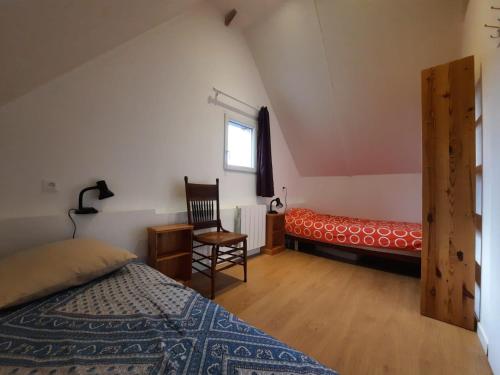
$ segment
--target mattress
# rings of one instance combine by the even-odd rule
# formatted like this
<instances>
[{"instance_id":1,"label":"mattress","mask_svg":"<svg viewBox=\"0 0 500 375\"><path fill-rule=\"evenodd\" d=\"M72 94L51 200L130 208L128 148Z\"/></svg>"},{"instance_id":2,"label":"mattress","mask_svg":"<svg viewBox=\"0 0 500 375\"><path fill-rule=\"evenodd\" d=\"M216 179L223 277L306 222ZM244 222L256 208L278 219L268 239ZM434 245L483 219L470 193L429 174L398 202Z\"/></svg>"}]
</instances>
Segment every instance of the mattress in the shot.
<instances>
[{"instance_id":1,"label":"mattress","mask_svg":"<svg viewBox=\"0 0 500 375\"><path fill-rule=\"evenodd\" d=\"M319 214L310 209L294 208L287 211L285 217L285 229L287 234L294 236L325 243L357 247L401 251L420 252L422 245L422 224L414 223L374 220Z\"/></svg>"},{"instance_id":2,"label":"mattress","mask_svg":"<svg viewBox=\"0 0 500 375\"><path fill-rule=\"evenodd\" d=\"M131 263L114 273L79 287L69 289L23 306L0 311L0 374L87 374L269 374L273 373L300 374L336 374L308 356L284 344L241 320L218 305L147 266L141 263Z\"/></svg>"}]
</instances>

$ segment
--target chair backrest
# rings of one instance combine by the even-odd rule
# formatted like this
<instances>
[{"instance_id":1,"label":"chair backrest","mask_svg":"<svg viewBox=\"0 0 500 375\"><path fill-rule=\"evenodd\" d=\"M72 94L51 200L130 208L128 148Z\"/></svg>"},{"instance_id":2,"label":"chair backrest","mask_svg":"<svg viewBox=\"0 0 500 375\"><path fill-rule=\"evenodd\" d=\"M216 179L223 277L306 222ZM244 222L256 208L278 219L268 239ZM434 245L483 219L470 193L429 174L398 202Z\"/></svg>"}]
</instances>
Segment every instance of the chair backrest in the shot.
<instances>
[{"instance_id":1,"label":"chair backrest","mask_svg":"<svg viewBox=\"0 0 500 375\"><path fill-rule=\"evenodd\" d=\"M187 182L189 177L185 176L185 186L187 207L188 219L189 224L193 225L194 229L217 228L217 231L221 231L220 211L219 200L219 180L217 177L215 185L207 184L196 184Z\"/></svg>"}]
</instances>

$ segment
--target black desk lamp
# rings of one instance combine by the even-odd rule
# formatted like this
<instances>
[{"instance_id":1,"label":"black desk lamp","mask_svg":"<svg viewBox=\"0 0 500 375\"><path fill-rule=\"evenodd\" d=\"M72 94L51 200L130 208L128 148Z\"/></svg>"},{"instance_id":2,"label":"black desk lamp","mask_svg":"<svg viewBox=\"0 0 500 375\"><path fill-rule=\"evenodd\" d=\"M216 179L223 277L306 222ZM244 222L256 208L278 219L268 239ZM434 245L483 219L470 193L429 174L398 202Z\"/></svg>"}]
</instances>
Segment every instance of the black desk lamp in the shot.
<instances>
[{"instance_id":1,"label":"black desk lamp","mask_svg":"<svg viewBox=\"0 0 500 375\"><path fill-rule=\"evenodd\" d=\"M276 202L276 208L282 208L283 206L283 204L281 202L279 197L270 201L269 209L268 213L273 214L277 214L278 212L272 209L273 203Z\"/></svg>"},{"instance_id":2,"label":"black desk lamp","mask_svg":"<svg viewBox=\"0 0 500 375\"><path fill-rule=\"evenodd\" d=\"M98 190L99 194L98 199L100 200L112 197L114 196L114 193L110 191L106 184L105 180L101 180L97 182L95 186L93 186L84 188L79 194L78 209L72 208L68 210L68 216L72 223L74 228L72 237L75 238L77 228L74 220L71 215L72 212L76 214L95 214L99 211L93 207L83 207L83 196L85 192L92 190Z\"/></svg>"},{"instance_id":3,"label":"black desk lamp","mask_svg":"<svg viewBox=\"0 0 500 375\"><path fill-rule=\"evenodd\" d=\"M83 207L83 196L85 192L92 190L99 190L99 194L98 199L100 200L112 197L114 196L114 193L109 190L104 180L98 181L95 186L88 187L83 189L79 194L79 204L78 208L73 212L76 214L95 214L99 212L93 207Z\"/></svg>"}]
</instances>

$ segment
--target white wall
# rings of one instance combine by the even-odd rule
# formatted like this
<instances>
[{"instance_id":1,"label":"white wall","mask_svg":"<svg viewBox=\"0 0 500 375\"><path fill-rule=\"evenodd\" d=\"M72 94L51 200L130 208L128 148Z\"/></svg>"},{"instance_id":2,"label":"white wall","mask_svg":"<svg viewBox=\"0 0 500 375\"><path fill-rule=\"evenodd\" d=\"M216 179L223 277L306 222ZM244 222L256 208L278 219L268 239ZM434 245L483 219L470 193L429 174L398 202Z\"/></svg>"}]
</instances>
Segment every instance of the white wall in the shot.
<instances>
[{"instance_id":1,"label":"white wall","mask_svg":"<svg viewBox=\"0 0 500 375\"><path fill-rule=\"evenodd\" d=\"M249 28L245 33L270 98L286 137L300 173L305 176L330 176L421 173L421 130L420 77L423 69L452 60L460 54L460 32L463 8L460 0L380 0L374 1L290 0L267 17Z\"/></svg>"},{"instance_id":2,"label":"white wall","mask_svg":"<svg viewBox=\"0 0 500 375\"><path fill-rule=\"evenodd\" d=\"M246 30L245 34L299 171L305 177L300 180L304 205L328 213L341 215L421 222L421 129L420 72L425 68L457 58L460 53L460 31L464 8L455 0L434 1L386 0L369 3L361 1L291 0Z\"/></svg>"},{"instance_id":3,"label":"white wall","mask_svg":"<svg viewBox=\"0 0 500 375\"><path fill-rule=\"evenodd\" d=\"M222 204L227 210L226 220L231 222L234 205L255 204L255 175L225 172L222 165L224 107L214 105L210 98L213 85L255 105L271 105L246 40L236 29L223 27L220 14L208 4L194 6L190 12L151 30L0 108L0 224L2 241L0 253L71 235L71 225L65 214L68 208L75 206L79 189L103 177L117 196L101 202L91 202L106 213L92 217L80 218L82 235L97 236L142 252L144 236L137 228L170 220L171 214L184 211L183 175L206 182L220 176ZM343 177L300 177L297 171L277 119L271 109L271 118L276 192L282 196L281 186L288 186L288 204L298 203L327 213L389 220L421 221L420 174L401 174ZM117 235L104 236L106 229L118 227L138 234L125 241ZM54 179L59 185L59 193L43 193L41 187L42 179ZM132 225L131 217L137 217L137 212L144 212L137 224ZM47 223L55 223L56 230L49 230ZM248 110L228 101L228 105ZM313 147L308 152L318 151Z\"/></svg>"},{"instance_id":4,"label":"white wall","mask_svg":"<svg viewBox=\"0 0 500 375\"><path fill-rule=\"evenodd\" d=\"M97 238L123 248L128 249L136 254L142 259L146 259L147 253L147 238L146 227L150 226L186 222L186 212L159 213L154 210L139 210L137 211L109 212L102 212L98 215L88 215L80 217L78 221L78 236ZM1 220L0 233L0 255L28 248L42 244L61 240L69 237L72 231L67 216L61 215L51 215L49 216L39 216L5 219ZM221 214L221 219L227 230L233 230L235 209L222 209Z\"/></svg>"},{"instance_id":5,"label":"white wall","mask_svg":"<svg viewBox=\"0 0 500 375\"><path fill-rule=\"evenodd\" d=\"M483 231L481 300L480 319L478 332L482 334L483 344L487 345L489 360L494 373L500 374L500 302L498 289L500 284L500 254L497 247L500 242L500 197L499 193L500 181L500 152L498 145L500 138L500 50L497 46L499 40L493 40L489 37L493 30L482 27L486 23L496 24L500 12L490 10L490 5L500 6L497 0L470 0L465 21L463 51L464 55L474 54L476 58L476 70L478 82L479 96L482 101L478 107L478 115L482 112L483 134Z\"/></svg>"},{"instance_id":6,"label":"white wall","mask_svg":"<svg viewBox=\"0 0 500 375\"><path fill-rule=\"evenodd\" d=\"M193 181L208 182L220 177L222 206L226 208L258 202L255 195L255 174L224 172L223 167L224 108L213 104L209 99L213 85L255 105L270 105L252 56L242 35L238 32L224 26L219 13L209 3L194 6L190 12L151 30L0 108L0 228L9 221L9 232L19 232L30 238L30 243L43 242L44 237L31 229L34 217L40 217L40 223L50 217L64 218L65 225L55 237L68 237L71 229L69 221L64 216L68 208L76 206L78 190L104 177L116 197L92 204L108 213L150 210L167 213L183 211L185 207L183 176L188 175ZM272 114L271 125L275 183L278 193L283 185L288 186L289 200L298 199L297 172L276 118ZM41 187L42 179L54 179L59 185L59 193L43 193ZM20 242L2 240L2 247L18 248ZM98 214L100 227L113 226L111 215L108 223ZM86 235L93 235L96 231L87 231ZM151 224L159 221L151 217Z\"/></svg>"},{"instance_id":7,"label":"white wall","mask_svg":"<svg viewBox=\"0 0 500 375\"><path fill-rule=\"evenodd\" d=\"M421 206L422 202L421 185L421 174L396 174L394 175L375 175L344 177L306 177L301 180L301 186L306 207L311 208L323 213L333 213L337 215L384 220L391 220L411 222L421 222Z\"/></svg>"},{"instance_id":8,"label":"white wall","mask_svg":"<svg viewBox=\"0 0 500 375\"><path fill-rule=\"evenodd\" d=\"M224 172L222 165L224 107L214 105L210 97L213 85L255 105L271 105L245 39L237 30L224 27L219 13L206 3L193 7L190 12L151 30L0 108L0 243L0 254L45 242L70 237L72 228L65 211L77 204L77 195L81 188L105 177L116 196L108 200L91 202L104 212L94 217L78 217L80 234L104 239L143 255L145 250L145 226L181 220L185 203L182 176L209 182L220 176L225 226L232 227L234 205L256 204L254 174ZM281 186L288 186L288 204L299 203L328 213L384 219L420 221L420 195L416 191L420 177L406 175L306 178L299 176L278 122L271 108L271 120L276 193L283 197ZM43 193L41 187L42 179L54 179L59 185L59 193ZM247 111L248 109L227 101L228 105Z\"/></svg>"}]
</instances>

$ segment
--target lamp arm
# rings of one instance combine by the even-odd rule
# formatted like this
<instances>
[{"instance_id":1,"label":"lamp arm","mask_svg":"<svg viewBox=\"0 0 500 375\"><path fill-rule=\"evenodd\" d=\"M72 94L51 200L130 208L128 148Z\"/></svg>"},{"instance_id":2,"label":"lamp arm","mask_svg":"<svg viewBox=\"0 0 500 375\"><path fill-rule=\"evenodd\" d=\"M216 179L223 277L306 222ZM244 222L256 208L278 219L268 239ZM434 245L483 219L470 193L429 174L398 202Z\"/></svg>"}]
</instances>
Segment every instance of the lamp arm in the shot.
<instances>
[{"instance_id":1,"label":"lamp arm","mask_svg":"<svg viewBox=\"0 0 500 375\"><path fill-rule=\"evenodd\" d=\"M79 209L82 209L83 207L83 197L84 193L91 190L95 190L99 188L96 186L92 186L94 187L88 187L83 189L79 194Z\"/></svg>"}]
</instances>

